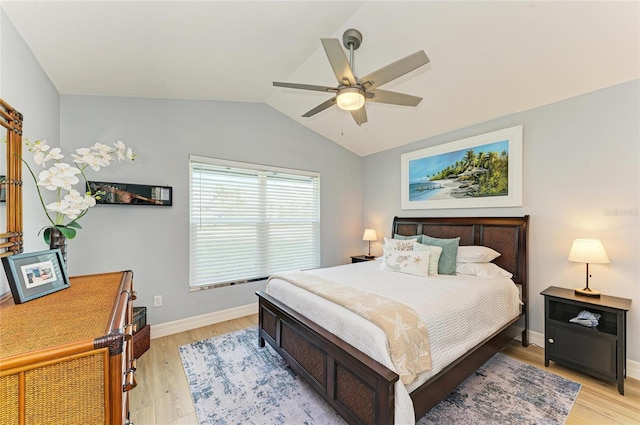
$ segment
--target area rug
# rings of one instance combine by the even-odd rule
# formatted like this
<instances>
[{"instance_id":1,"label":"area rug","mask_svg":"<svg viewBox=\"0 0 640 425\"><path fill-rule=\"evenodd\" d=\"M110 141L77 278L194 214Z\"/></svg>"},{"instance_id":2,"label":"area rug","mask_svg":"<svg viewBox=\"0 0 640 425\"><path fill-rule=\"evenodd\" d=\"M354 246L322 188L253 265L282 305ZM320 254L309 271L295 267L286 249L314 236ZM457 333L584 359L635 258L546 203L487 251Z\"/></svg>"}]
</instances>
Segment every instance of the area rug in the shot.
<instances>
[{"instance_id":1,"label":"area rug","mask_svg":"<svg viewBox=\"0 0 640 425\"><path fill-rule=\"evenodd\" d=\"M279 355L268 344L264 349L258 346L257 328L253 327L179 347L180 354L190 389L199 425L253 424L258 425L279 424L316 425L345 423L326 402L289 368ZM580 384L497 353L444 400L418 421L418 425L441 424L564 424L580 389Z\"/></svg>"}]
</instances>

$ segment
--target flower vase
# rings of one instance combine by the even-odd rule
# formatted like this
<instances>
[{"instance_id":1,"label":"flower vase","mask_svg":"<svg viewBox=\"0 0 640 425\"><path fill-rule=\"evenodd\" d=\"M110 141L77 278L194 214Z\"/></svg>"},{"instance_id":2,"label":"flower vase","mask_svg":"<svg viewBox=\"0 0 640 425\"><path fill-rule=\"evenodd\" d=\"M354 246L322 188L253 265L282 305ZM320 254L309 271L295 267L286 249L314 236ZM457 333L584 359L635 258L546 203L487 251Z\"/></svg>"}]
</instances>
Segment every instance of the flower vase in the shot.
<instances>
[{"instance_id":1,"label":"flower vase","mask_svg":"<svg viewBox=\"0 0 640 425\"><path fill-rule=\"evenodd\" d=\"M59 248L61 251L62 256L66 265L67 259L67 240L63 233L58 229L53 226L50 230L50 249L54 249Z\"/></svg>"}]
</instances>

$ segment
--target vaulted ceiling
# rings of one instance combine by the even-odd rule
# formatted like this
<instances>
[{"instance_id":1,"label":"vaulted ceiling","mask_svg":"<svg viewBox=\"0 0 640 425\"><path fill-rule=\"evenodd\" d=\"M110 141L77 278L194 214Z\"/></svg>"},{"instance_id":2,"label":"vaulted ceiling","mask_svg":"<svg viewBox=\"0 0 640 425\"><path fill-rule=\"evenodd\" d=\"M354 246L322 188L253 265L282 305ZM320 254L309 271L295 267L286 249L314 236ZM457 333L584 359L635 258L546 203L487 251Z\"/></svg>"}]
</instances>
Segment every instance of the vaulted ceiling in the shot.
<instances>
[{"instance_id":1,"label":"vaulted ceiling","mask_svg":"<svg viewBox=\"0 0 640 425\"><path fill-rule=\"evenodd\" d=\"M608 1L467 1L335 1L140 1L3 1L1 6L61 94L97 95L252 102L262 102L359 155L367 155L480 122L554 102L640 77L640 3L635 1L612 2ZM355 75L364 75L421 49L426 52L432 62L381 87L425 98L416 108L367 102L368 123L358 127L349 113L333 107L307 119L300 116L330 98L332 94L272 87L273 81L335 86L337 82L321 44L320 38L339 38L347 28L357 28L363 35L363 43L355 53Z\"/></svg>"}]
</instances>

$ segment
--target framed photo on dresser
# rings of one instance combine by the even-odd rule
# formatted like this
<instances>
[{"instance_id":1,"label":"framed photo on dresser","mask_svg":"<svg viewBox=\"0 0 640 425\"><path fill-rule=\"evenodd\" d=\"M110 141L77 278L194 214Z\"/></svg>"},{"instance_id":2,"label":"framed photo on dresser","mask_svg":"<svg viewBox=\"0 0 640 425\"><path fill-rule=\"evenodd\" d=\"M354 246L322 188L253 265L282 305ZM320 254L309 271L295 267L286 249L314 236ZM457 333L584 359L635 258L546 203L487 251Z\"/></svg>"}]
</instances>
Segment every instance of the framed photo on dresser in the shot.
<instances>
[{"instance_id":1,"label":"framed photo on dresser","mask_svg":"<svg viewBox=\"0 0 640 425\"><path fill-rule=\"evenodd\" d=\"M20 304L58 291L69 287L70 283L60 249L20 254L2 258L3 264L15 304Z\"/></svg>"}]
</instances>

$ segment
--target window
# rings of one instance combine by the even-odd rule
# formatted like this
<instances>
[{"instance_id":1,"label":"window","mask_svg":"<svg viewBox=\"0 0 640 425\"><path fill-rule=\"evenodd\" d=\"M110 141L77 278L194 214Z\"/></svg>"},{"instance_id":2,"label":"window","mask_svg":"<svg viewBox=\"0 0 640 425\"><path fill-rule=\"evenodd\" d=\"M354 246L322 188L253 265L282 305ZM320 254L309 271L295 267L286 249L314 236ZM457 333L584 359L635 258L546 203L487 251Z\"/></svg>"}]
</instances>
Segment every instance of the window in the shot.
<instances>
[{"instance_id":1,"label":"window","mask_svg":"<svg viewBox=\"0 0 640 425\"><path fill-rule=\"evenodd\" d=\"M266 278L273 273L289 270L314 268L320 266L320 175L316 173L204 158L191 155L190 163L190 287L194 289Z\"/></svg>"}]
</instances>

